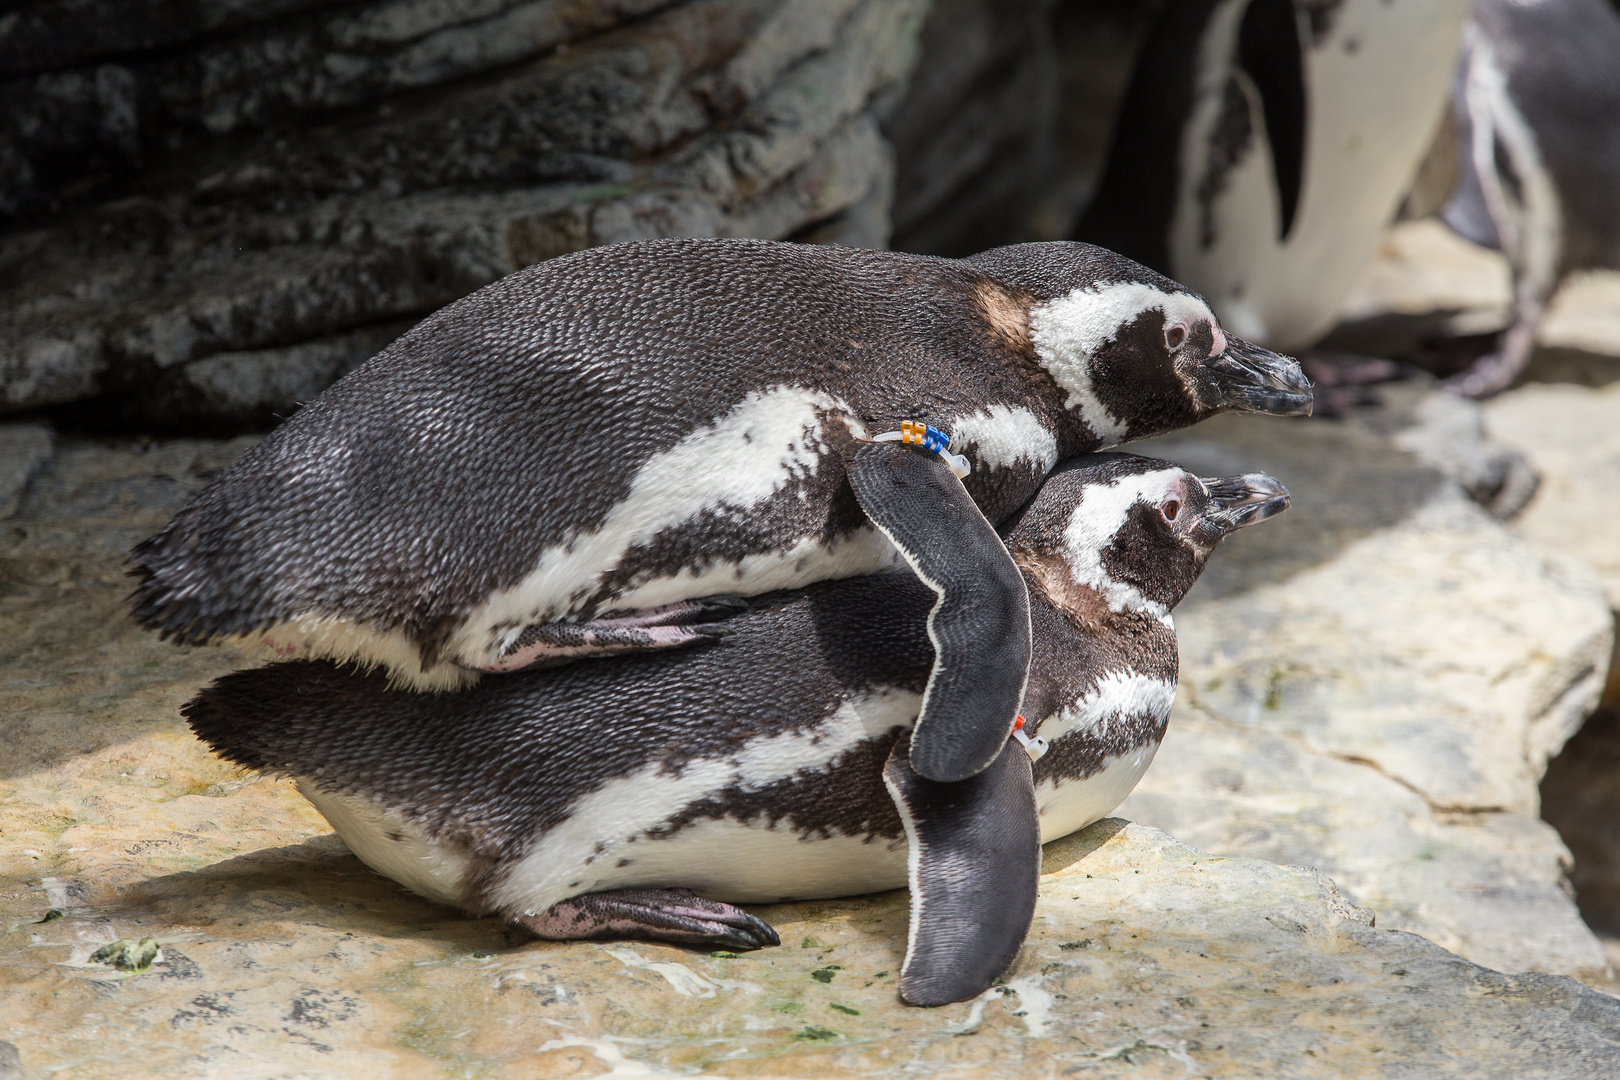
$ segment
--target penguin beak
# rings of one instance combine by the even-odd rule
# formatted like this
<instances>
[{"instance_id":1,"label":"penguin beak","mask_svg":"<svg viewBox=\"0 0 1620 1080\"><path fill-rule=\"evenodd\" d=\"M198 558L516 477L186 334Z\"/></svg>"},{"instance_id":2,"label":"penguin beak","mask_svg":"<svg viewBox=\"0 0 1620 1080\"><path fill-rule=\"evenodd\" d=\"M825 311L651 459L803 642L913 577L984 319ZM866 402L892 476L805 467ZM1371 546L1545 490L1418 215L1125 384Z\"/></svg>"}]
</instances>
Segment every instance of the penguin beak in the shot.
<instances>
[{"instance_id":1,"label":"penguin beak","mask_svg":"<svg viewBox=\"0 0 1620 1080\"><path fill-rule=\"evenodd\" d=\"M1273 477L1262 473L1253 473L1239 476L1201 479L1211 498L1212 507L1203 514L1204 519L1216 525L1223 535L1235 530L1267 519L1289 508L1291 498L1285 487Z\"/></svg>"},{"instance_id":2,"label":"penguin beak","mask_svg":"<svg viewBox=\"0 0 1620 1080\"><path fill-rule=\"evenodd\" d=\"M1313 403L1312 388L1298 361L1228 335L1225 351L1205 362L1220 406L1251 412L1279 415L1311 415Z\"/></svg>"}]
</instances>

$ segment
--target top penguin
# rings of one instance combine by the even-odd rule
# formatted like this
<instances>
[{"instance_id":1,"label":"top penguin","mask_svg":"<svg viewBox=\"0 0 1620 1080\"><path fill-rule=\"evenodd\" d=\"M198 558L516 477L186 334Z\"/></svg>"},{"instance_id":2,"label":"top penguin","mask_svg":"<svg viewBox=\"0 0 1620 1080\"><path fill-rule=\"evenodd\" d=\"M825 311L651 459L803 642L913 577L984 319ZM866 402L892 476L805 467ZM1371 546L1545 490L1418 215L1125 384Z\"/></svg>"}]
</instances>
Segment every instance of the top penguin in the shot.
<instances>
[{"instance_id":1,"label":"top penguin","mask_svg":"<svg viewBox=\"0 0 1620 1080\"><path fill-rule=\"evenodd\" d=\"M928 624L937 657L914 738L912 768L930 780L961 780L995 759L1015 718L1029 668L1030 636L1025 586L993 527L1022 507L1060 459L1186 426L1228 408L1288 415L1310 412L1310 386L1295 362L1226 335L1204 300L1170 280L1112 252L1077 242L1010 245L963 260L754 240L663 239L597 248L533 265L440 310L302 409L218 477L133 554L136 620L182 641L257 644L276 656L325 656L387 667L398 684L445 689L538 660L700 641L732 606L694 598L753 594L890 568L903 558L940 597ZM960 480L947 456L891 438L901 429L967 458L972 472Z\"/></svg>"}]
</instances>

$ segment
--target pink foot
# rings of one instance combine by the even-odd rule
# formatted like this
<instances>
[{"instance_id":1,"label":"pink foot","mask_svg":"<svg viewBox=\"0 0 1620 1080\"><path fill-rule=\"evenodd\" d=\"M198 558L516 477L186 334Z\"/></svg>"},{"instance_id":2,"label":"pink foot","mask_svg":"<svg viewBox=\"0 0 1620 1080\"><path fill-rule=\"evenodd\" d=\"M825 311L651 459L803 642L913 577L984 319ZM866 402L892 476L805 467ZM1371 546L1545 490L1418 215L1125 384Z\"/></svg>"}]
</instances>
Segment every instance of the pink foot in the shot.
<instances>
[{"instance_id":1,"label":"pink foot","mask_svg":"<svg viewBox=\"0 0 1620 1080\"><path fill-rule=\"evenodd\" d=\"M1447 390L1465 397L1480 399L1491 397L1509 388L1531 360L1535 350L1536 336L1545 306L1535 302L1521 302L1516 308L1515 320L1503 334L1499 349L1478 359L1465 371L1446 380L1443 384Z\"/></svg>"},{"instance_id":2,"label":"pink foot","mask_svg":"<svg viewBox=\"0 0 1620 1080\"><path fill-rule=\"evenodd\" d=\"M731 596L716 596L627 613L610 612L587 622L554 622L528 625L500 656L480 666L486 672L511 672L544 660L558 660L675 648L716 641L734 632L721 621L748 609L746 602Z\"/></svg>"},{"instance_id":3,"label":"pink foot","mask_svg":"<svg viewBox=\"0 0 1620 1080\"><path fill-rule=\"evenodd\" d=\"M685 889L623 889L585 894L559 903L539 914L508 919L511 925L540 938L550 940L602 940L635 939L705 947L749 950L781 944L778 935L768 924L734 906L701 898Z\"/></svg>"},{"instance_id":4,"label":"pink foot","mask_svg":"<svg viewBox=\"0 0 1620 1080\"><path fill-rule=\"evenodd\" d=\"M1399 366L1392 361L1349 354L1311 352L1300 356L1301 367L1314 386L1314 416L1325 417L1342 416L1355 406L1364 403L1368 395L1365 386L1398 378Z\"/></svg>"}]
</instances>

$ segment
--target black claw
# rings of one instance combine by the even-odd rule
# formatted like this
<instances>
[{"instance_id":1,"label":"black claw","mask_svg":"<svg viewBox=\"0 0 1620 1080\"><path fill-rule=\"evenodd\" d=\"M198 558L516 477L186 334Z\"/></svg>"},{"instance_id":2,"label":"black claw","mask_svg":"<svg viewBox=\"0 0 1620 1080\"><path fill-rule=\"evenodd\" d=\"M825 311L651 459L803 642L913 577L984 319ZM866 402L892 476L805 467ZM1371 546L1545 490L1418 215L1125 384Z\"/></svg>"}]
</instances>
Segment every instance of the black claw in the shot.
<instances>
[{"instance_id":1,"label":"black claw","mask_svg":"<svg viewBox=\"0 0 1620 1080\"><path fill-rule=\"evenodd\" d=\"M740 930L724 935L724 942L731 948L738 951L750 951L780 945L780 940L776 933L768 927L764 927L764 933Z\"/></svg>"},{"instance_id":2,"label":"black claw","mask_svg":"<svg viewBox=\"0 0 1620 1080\"><path fill-rule=\"evenodd\" d=\"M734 949L748 951L781 944L779 936L768 923L744 911L713 901L698 901L705 910L702 914L690 918L689 924L696 935L702 936L702 944L721 945Z\"/></svg>"},{"instance_id":3,"label":"black claw","mask_svg":"<svg viewBox=\"0 0 1620 1080\"><path fill-rule=\"evenodd\" d=\"M683 898L673 909L668 904L639 896L618 908L618 914L632 918L646 927L648 939L669 941L710 948L722 947L735 950L748 951L781 944L780 938L771 926L753 915L727 904L698 897L687 888L674 888L663 891Z\"/></svg>"},{"instance_id":4,"label":"black claw","mask_svg":"<svg viewBox=\"0 0 1620 1080\"><path fill-rule=\"evenodd\" d=\"M751 943L741 947L755 949L780 945L780 937L770 925L750 914L744 913L745 925L737 928L737 937Z\"/></svg>"},{"instance_id":5,"label":"black claw","mask_svg":"<svg viewBox=\"0 0 1620 1080\"><path fill-rule=\"evenodd\" d=\"M691 633L696 637L712 641L717 641L732 636L736 633L736 629L732 627L723 625L700 625L692 629Z\"/></svg>"}]
</instances>

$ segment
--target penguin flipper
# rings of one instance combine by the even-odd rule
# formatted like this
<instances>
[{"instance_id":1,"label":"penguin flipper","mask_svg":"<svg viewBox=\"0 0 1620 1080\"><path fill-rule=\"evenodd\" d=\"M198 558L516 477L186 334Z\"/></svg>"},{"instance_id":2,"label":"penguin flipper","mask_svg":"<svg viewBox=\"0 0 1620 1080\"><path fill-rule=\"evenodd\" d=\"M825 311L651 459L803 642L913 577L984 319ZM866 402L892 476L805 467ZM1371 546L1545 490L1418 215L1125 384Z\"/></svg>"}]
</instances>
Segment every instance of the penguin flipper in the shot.
<instances>
[{"instance_id":1,"label":"penguin flipper","mask_svg":"<svg viewBox=\"0 0 1620 1080\"><path fill-rule=\"evenodd\" d=\"M509 925L546 940L642 940L703 947L751 950L780 944L779 936L767 923L732 905L702 898L685 889L622 889L583 894L560 902L537 914L508 917Z\"/></svg>"},{"instance_id":2,"label":"penguin flipper","mask_svg":"<svg viewBox=\"0 0 1620 1080\"><path fill-rule=\"evenodd\" d=\"M669 649L720 640L733 632L721 621L749 609L747 602L734 596L720 595L689 600L638 611L610 612L590 621L537 623L525 627L505 649L478 666L479 670L497 673L518 670L542 661L561 662L576 658Z\"/></svg>"},{"instance_id":3,"label":"penguin flipper","mask_svg":"<svg viewBox=\"0 0 1620 1080\"><path fill-rule=\"evenodd\" d=\"M1259 92L1279 202L1278 242L1285 241L1290 235L1301 196L1306 145L1307 99L1302 45L1299 38L1298 17L1293 0L1251 0L1240 26L1237 63L1249 76Z\"/></svg>"},{"instance_id":4,"label":"penguin flipper","mask_svg":"<svg viewBox=\"0 0 1620 1080\"><path fill-rule=\"evenodd\" d=\"M929 616L928 631L936 655L913 736L911 767L922 776L941 782L962 780L984 769L999 754L1017 716L1027 680L1032 648L1028 597L1024 581L1002 541L944 459L926 450L895 442L859 443L847 460L847 473L859 504L873 524L891 540L919 578L940 597Z\"/></svg>"},{"instance_id":5,"label":"penguin flipper","mask_svg":"<svg viewBox=\"0 0 1620 1080\"><path fill-rule=\"evenodd\" d=\"M1040 833L1030 759L1010 738L997 759L980 774L956 783L938 783L919 776L908 763L909 740L902 736L884 766L884 781L901 815L907 838L911 899L908 947L900 978L900 994L909 1004L931 1006L965 1000L981 993L1012 966L1032 923L1041 865Z\"/></svg>"}]
</instances>

